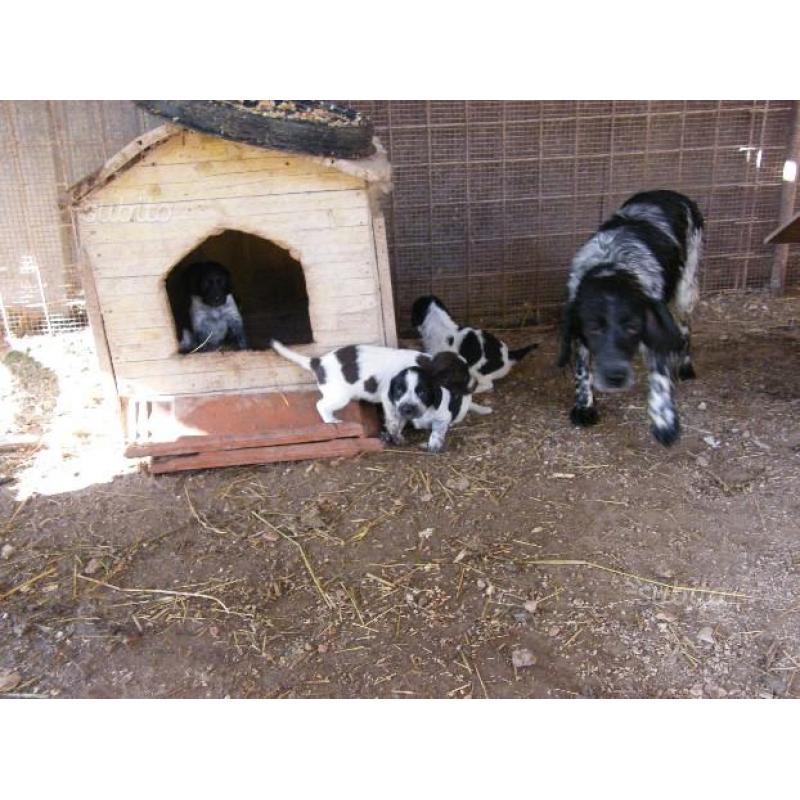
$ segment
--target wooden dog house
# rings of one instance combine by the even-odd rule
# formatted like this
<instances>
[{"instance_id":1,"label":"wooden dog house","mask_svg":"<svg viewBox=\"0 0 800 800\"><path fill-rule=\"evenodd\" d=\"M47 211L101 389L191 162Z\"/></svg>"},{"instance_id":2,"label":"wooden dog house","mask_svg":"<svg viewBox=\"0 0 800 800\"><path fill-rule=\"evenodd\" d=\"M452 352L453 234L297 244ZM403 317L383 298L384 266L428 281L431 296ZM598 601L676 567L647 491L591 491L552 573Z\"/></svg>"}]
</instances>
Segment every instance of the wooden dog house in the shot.
<instances>
[{"instance_id":1,"label":"wooden dog house","mask_svg":"<svg viewBox=\"0 0 800 800\"><path fill-rule=\"evenodd\" d=\"M253 146L167 124L137 139L70 191L80 237L88 311L100 360L109 385L121 403L129 456L152 456L151 470L159 472L210 466L349 454L380 447L374 409L354 404L343 412L345 424L322 424L313 405L317 397L314 377L267 349L272 335L313 356L352 342L396 346L396 334L385 229L377 198L390 188L390 166L381 148L371 157L354 160L299 154ZM179 274L190 262L212 258L229 268L252 350L179 354L181 296Z\"/></svg>"}]
</instances>

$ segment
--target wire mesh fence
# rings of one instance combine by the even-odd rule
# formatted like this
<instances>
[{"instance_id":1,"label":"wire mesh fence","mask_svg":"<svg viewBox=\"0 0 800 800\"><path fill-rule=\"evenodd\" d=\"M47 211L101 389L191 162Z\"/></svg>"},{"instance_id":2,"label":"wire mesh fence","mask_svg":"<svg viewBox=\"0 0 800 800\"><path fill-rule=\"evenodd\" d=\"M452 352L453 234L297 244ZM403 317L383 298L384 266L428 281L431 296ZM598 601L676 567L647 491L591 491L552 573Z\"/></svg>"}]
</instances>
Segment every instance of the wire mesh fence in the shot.
<instances>
[{"instance_id":1,"label":"wire mesh fence","mask_svg":"<svg viewBox=\"0 0 800 800\"><path fill-rule=\"evenodd\" d=\"M387 204L387 225L399 326L407 331L410 305L419 294L432 292L442 297L460 318L483 324L507 325L553 319L563 298L566 269L576 249L627 196L642 189L663 187L684 191L698 202L707 218L708 238L701 280L704 292L767 287L773 250L761 241L777 225L782 173L792 118L792 101L347 101L371 117L394 165L394 190ZM127 102L3 102L0 112L0 211L0 300L5 328L13 333L58 330L84 324L77 242L69 215L58 203L62 190L94 169L142 131L161 123ZM789 282L800 282L800 252L790 252Z\"/></svg>"}]
</instances>

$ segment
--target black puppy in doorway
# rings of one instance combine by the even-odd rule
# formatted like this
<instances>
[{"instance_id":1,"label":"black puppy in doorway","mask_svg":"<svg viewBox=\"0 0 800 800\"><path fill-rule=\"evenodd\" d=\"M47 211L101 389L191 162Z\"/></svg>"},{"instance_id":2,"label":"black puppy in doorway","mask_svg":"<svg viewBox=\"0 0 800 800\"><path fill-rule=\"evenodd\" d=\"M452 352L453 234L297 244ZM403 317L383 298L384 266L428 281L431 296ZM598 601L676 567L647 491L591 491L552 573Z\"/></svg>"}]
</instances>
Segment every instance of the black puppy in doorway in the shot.
<instances>
[{"instance_id":1,"label":"black puppy in doorway","mask_svg":"<svg viewBox=\"0 0 800 800\"><path fill-rule=\"evenodd\" d=\"M208 261L190 265L184 274L189 302L188 316L191 328L183 328L179 349L180 353L218 351L226 341L230 341L235 349L243 350L248 348L242 318L232 292L232 283L228 270L217 262Z\"/></svg>"}]
</instances>

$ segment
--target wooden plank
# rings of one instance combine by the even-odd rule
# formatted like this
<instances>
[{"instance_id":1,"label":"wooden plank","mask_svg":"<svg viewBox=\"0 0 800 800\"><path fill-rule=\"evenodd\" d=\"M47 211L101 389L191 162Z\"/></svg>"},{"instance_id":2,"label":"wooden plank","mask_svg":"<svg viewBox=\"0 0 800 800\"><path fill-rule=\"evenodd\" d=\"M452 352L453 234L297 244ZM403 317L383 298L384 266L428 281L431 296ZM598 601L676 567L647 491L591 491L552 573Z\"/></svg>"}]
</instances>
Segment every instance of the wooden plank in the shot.
<instances>
[{"instance_id":1,"label":"wooden plank","mask_svg":"<svg viewBox=\"0 0 800 800\"><path fill-rule=\"evenodd\" d=\"M224 219L220 219L220 210L215 210L184 220L170 220L169 224L161 222L85 222L81 228L90 257L99 261L126 258L131 241L137 242L137 255L144 259L152 258L163 259L165 248L164 242L185 241L191 233L201 236L207 231L211 234L226 221L230 222L229 230L237 230L243 227L256 228L271 235L260 237L271 240L282 232L302 235L306 233L355 228L361 229L369 224L369 212L367 208L353 205L341 208L331 207L283 213L266 213L253 209L243 214L230 214L226 209ZM134 229L139 233L147 229L148 236L130 235Z\"/></svg>"},{"instance_id":2,"label":"wooden plank","mask_svg":"<svg viewBox=\"0 0 800 800\"><path fill-rule=\"evenodd\" d=\"M125 275L147 274L139 271L123 272L123 265L133 266L136 260L140 259L151 267L160 266L162 274L210 237L228 230L239 231L268 240L288 251L300 261L314 259L329 262L342 259L343 254L351 258L359 253L372 254L374 250L368 225L310 230L291 228L268 228L255 220L249 225L222 222L212 228L201 222L168 229L163 225L151 226L147 224L116 226L113 231L103 230L104 234L112 233L114 238L103 243L124 245L106 261L92 255L92 263L99 272L112 271L116 274ZM89 231L84 238L82 229L81 236L87 250L92 251L97 242ZM140 254L138 249L144 243L144 252Z\"/></svg>"},{"instance_id":3,"label":"wooden plank","mask_svg":"<svg viewBox=\"0 0 800 800\"><path fill-rule=\"evenodd\" d=\"M142 186L187 184L235 175L234 181L250 173L260 173L265 176L345 176L346 184L355 188L364 188L365 181L344 173L334 167L298 154L280 154L264 150L258 156L247 158L231 158L224 160L212 160L188 161L181 163L163 163L158 151L150 158L141 160L136 167L119 176L116 183L116 189Z\"/></svg>"},{"instance_id":4,"label":"wooden plank","mask_svg":"<svg viewBox=\"0 0 800 800\"><path fill-rule=\"evenodd\" d=\"M127 431L129 446L125 453L130 457L173 455L248 447L330 440L336 438L376 436L379 428L376 406L364 403L352 402L338 412L341 423L329 424L322 421L316 406L319 396L316 391L280 395L275 393L237 393L173 398L158 400L141 399L133 402L139 408L132 413L137 423Z\"/></svg>"},{"instance_id":5,"label":"wooden plank","mask_svg":"<svg viewBox=\"0 0 800 800\"><path fill-rule=\"evenodd\" d=\"M382 214L375 214L373 218L373 232L377 265L377 276L381 303L383 327L385 343L391 347L397 347L397 332L392 288L391 273L386 234L385 221Z\"/></svg>"},{"instance_id":6,"label":"wooden plank","mask_svg":"<svg viewBox=\"0 0 800 800\"><path fill-rule=\"evenodd\" d=\"M266 157L284 158L286 153L234 142L180 128L177 135L163 142L151 157L149 153L142 161L146 163L177 164L219 160L247 159L252 158L258 159Z\"/></svg>"},{"instance_id":7,"label":"wooden plank","mask_svg":"<svg viewBox=\"0 0 800 800\"><path fill-rule=\"evenodd\" d=\"M199 176L196 181L181 183L153 183L137 185L125 180L126 175L122 175L91 198L91 204L96 207L115 205L135 204L140 205L161 204L191 200L202 200L230 198L253 197L265 195L289 195L299 193L313 193L336 190L345 191L364 188L364 181L334 170L304 174L280 174L262 171L249 173L218 175L205 177Z\"/></svg>"},{"instance_id":8,"label":"wooden plank","mask_svg":"<svg viewBox=\"0 0 800 800\"><path fill-rule=\"evenodd\" d=\"M251 436L227 437L202 436L186 437L175 442L147 443L131 443L125 450L125 456L131 458L162 456L185 455L201 452L207 452L255 447L266 447L358 437L363 436L363 425L352 422L345 422L340 424L319 424L293 428Z\"/></svg>"},{"instance_id":9,"label":"wooden plank","mask_svg":"<svg viewBox=\"0 0 800 800\"><path fill-rule=\"evenodd\" d=\"M346 190L336 189L315 192L265 195L257 197L203 198L165 203L169 208L170 222L208 217L220 214L236 217L262 213L266 215L292 213L301 214L317 210L359 208L368 208L367 192L360 190ZM116 224L122 221L143 221L158 216L159 211L142 207L137 203L117 204L104 204L91 198L76 211L76 216L81 222L99 224Z\"/></svg>"},{"instance_id":10,"label":"wooden plank","mask_svg":"<svg viewBox=\"0 0 800 800\"><path fill-rule=\"evenodd\" d=\"M233 391L284 392L307 391L316 385L311 376L301 381L277 382L270 371L250 371L237 375L232 375L228 372L214 373L200 373L176 375L164 375L130 378L118 373L117 382L119 394L127 397L150 396L156 397L206 393L228 393Z\"/></svg>"},{"instance_id":11,"label":"wooden plank","mask_svg":"<svg viewBox=\"0 0 800 800\"><path fill-rule=\"evenodd\" d=\"M800 210L789 221L782 224L770 233L764 240L764 244L785 244L800 243Z\"/></svg>"},{"instance_id":12,"label":"wooden plank","mask_svg":"<svg viewBox=\"0 0 800 800\"><path fill-rule=\"evenodd\" d=\"M85 252L81 248L80 255L80 265L87 313L95 345L95 352L98 362L103 390L106 399L116 404L118 400L116 378L100 302L98 298L94 275Z\"/></svg>"},{"instance_id":13,"label":"wooden plank","mask_svg":"<svg viewBox=\"0 0 800 800\"><path fill-rule=\"evenodd\" d=\"M324 458L347 457L354 456L362 452L380 452L383 448L383 443L378 438L350 438L304 444L280 445L269 447L259 447L153 459L148 471L155 474L207 468L269 463Z\"/></svg>"},{"instance_id":14,"label":"wooden plank","mask_svg":"<svg viewBox=\"0 0 800 800\"><path fill-rule=\"evenodd\" d=\"M309 284L309 277L316 279L316 275L324 275L329 272L341 273L343 268L347 268L348 276L366 278L375 274L375 265L374 254L369 243L355 243L350 247L340 247L327 251L323 246L314 251L295 252L291 256L301 262ZM174 257L167 256L161 261L154 259L138 261L135 257L135 248L131 247L131 254L124 260L97 264L96 271L99 282L103 279L143 278L150 277L158 280L166 278L172 267L179 262L194 249L193 244L176 252ZM116 294L125 294L121 291Z\"/></svg>"},{"instance_id":15,"label":"wooden plank","mask_svg":"<svg viewBox=\"0 0 800 800\"><path fill-rule=\"evenodd\" d=\"M107 336L110 351L116 362L139 361L169 357L177 351L178 342L175 328L170 317L161 324L154 323L147 328L108 327ZM357 309L346 311L342 309L337 312L336 308L327 308L312 317L312 323L314 334L317 339L331 333L348 332L348 336L381 331L378 302L374 295L360 297ZM210 354L199 354L204 357Z\"/></svg>"}]
</instances>

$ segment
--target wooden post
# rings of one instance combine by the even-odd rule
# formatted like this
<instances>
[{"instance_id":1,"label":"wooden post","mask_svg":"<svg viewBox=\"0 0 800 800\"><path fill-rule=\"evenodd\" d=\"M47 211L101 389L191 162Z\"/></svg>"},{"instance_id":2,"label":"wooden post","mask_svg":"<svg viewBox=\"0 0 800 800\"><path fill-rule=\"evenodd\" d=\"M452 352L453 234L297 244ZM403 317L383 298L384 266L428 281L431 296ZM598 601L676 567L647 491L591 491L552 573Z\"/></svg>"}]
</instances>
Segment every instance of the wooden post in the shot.
<instances>
[{"instance_id":1,"label":"wooden post","mask_svg":"<svg viewBox=\"0 0 800 800\"><path fill-rule=\"evenodd\" d=\"M794 113L789 142L785 163L790 161L794 163L793 175L789 175L785 170L783 180L779 214L779 223L783 225L789 221L793 215L797 191L797 174L800 169L800 101L794 101ZM770 284L771 291L776 294L781 294L785 291L786 274L789 252L789 244L778 244L775 249Z\"/></svg>"}]
</instances>

